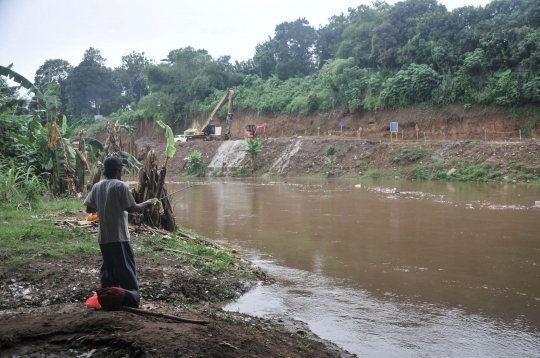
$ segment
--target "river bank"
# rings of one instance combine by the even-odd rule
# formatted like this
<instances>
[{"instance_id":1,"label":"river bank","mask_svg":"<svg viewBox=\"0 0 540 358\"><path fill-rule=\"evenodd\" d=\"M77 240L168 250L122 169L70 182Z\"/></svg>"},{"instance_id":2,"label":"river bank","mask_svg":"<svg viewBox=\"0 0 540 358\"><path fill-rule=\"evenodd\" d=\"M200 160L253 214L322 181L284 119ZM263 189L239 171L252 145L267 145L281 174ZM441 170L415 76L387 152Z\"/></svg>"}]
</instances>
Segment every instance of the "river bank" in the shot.
<instances>
[{"instance_id":1,"label":"river bank","mask_svg":"<svg viewBox=\"0 0 540 358\"><path fill-rule=\"evenodd\" d=\"M387 141L326 136L322 137L273 138L261 139L262 150L255 160L255 167L252 171L250 159L242 149L245 145L240 141L205 141L193 140L176 144L177 153L168 163L168 174L181 175L186 173L186 164L190 154L195 150L201 152L203 160L208 165L207 176L269 176L292 177L296 176L343 177L355 177L367 179L398 179L431 180L525 183L538 183L540 179L540 142L535 139L530 139L502 142L476 140L472 141L405 141L401 140ZM159 156L164 154L164 144L156 144L151 146Z\"/></svg>"},{"instance_id":2,"label":"river bank","mask_svg":"<svg viewBox=\"0 0 540 358\"><path fill-rule=\"evenodd\" d=\"M141 308L149 312L156 312L209 323L204 325L177 322L167 319L141 315L123 311L92 310L83 304L99 284L100 255L95 236L95 225L77 225L87 215L77 209L81 204L80 199L67 199L47 202L39 209L19 211L5 206L0 207L4 219L0 243L3 260L0 266L0 346L3 355L32 357L45 356L114 357L183 356L236 357L241 356L336 357L349 355L331 343L320 340L300 322L282 319L261 319L242 314L222 311L220 306L250 289L258 281L271 282L259 268L232 252L186 229L181 232L168 233L141 227L130 227L136 257L142 296Z\"/></svg>"}]
</instances>

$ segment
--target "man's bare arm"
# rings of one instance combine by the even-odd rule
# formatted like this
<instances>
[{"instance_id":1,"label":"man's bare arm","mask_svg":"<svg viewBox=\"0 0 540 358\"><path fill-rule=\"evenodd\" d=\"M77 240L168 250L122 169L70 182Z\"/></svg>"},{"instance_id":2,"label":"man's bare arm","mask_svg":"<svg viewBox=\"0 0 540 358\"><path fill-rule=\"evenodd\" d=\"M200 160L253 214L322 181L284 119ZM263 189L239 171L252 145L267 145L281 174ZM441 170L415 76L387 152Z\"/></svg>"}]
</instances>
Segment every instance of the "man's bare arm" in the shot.
<instances>
[{"instance_id":1,"label":"man's bare arm","mask_svg":"<svg viewBox=\"0 0 540 358\"><path fill-rule=\"evenodd\" d=\"M133 206L127 208L126 211L129 213L141 212L144 208L148 206L153 205L153 203L147 201L142 203L136 204Z\"/></svg>"},{"instance_id":2,"label":"man's bare arm","mask_svg":"<svg viewBox=\"0 0 540 358\"><path fill-rule=\"evenodd\" d=\"M96 210L98 209L94 208L87 206L86 208L86 212L90 214L96 213L98 211Z\"/></svg>"}]
</instances>

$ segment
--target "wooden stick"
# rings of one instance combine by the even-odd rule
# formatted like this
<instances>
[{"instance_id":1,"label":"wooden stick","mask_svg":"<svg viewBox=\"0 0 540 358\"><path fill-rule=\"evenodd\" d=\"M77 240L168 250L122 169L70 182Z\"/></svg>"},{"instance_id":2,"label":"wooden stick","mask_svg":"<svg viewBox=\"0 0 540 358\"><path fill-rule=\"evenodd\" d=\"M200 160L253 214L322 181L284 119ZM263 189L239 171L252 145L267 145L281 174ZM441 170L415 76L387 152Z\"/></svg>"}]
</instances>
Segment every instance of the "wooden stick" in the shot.
<instances>
[{"instance_id":1,"label":"wooden stick","mask_svg":"<svg viewBox=\"0 0 540 358\"><path fill-rule=\"evenodd\" d=\"M177 231L180 235L180 236L188 238L195 241L196 240L201 241L210 245L211 245L220 250L225 250L222 246L214 242L208 240L195 237L179 230Z\"/></svg>"},{"instance_id":2,"label":"wooden stick","mask_svg":"<svg viewBox=\"0 0 540 358\"><path fill-rule=\"evenodd\" d=\"M189 323L205 325L210 323L209 321L193 320L175 316L164 314L159 312L155 312L147 311L130 307L123 306L119 306L119 309L125 311L137 314L147 315L151 316L164 318L182 322Z\"/></svg>"},{"instance_id":3,"label":"wooden stick","mask_svg":"<svg viewBox=\"0 0 540 358\"><path fill-rule=\"evenodd\" d=\"M214 260L209 258L194 254L183 251L173 249L165 248L164 249L164 250L169 251L175 252L179 253L193 256L210 261L216 261Z\"/></svg>"}]
</instances>

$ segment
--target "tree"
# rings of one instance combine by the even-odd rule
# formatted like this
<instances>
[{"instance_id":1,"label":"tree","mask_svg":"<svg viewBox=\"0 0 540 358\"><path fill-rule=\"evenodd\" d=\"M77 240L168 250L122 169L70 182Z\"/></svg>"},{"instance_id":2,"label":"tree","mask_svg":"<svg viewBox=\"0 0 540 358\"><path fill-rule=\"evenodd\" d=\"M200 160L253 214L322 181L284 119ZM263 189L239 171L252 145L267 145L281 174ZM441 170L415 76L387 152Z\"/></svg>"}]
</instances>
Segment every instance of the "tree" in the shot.
<instances>
[{"instance_id":1,"label":"tree","mask_svg":"<svg viewBox=\"0 0 540 358\"><path fill-rule=\"evenodd\" d=\"M117 109L122 106L121 89L115 80L112 70L111 70L97 62L89 60L85 60L73 69L67 80L68 102L68 111L73 116L79 116L93 114L98 114L108 115Z\"/></svg>"},{"instance_id":2,"label":"tree","mask_svg":"<svg viewBox=\"0 0 540 358\"><path fill-rule=\"evenodd\" d=\"M142 73L144 68L152 63L144 56L144 52L140 53L134 51L130 54L122 56L122 65L115 69L115 73L123 89L124 96L131 102L139 102L140 98L148 94L149 92L147 82L147 77Z\"/></svg>"},{"instance_id":3,"label":"tree","mask_svg":"<svg viewBox=\"0 0 540 358\"><path fill-rule=\"evenodd\" d=\"M336 53L336 58L345 59L352 57L355 59L356 64L362 67L375 67L374 60L371 56L372 38L372 30L382 23L382 13L374 8L365 5L361 5L355 9L349 9L348 26L343 31Z\"/></svg>"},{"instance_id":4,"label":"tree","mask_svg":"<svg viewBox=\"0 0 540 358\"><path fill-rule=\"evenodd\" d=\"M60 100L64 107L68 100L67 87L67 79L74 67L67 61L60 59L55 59L53 60L46 60L39 68L36 72L34 79L34 84L43 92L45 92L49 82L56 82L60 87ZM61 114L65 114L65 108L62 107Z\"/></svg>"},{"instance_id":5,"label":"tree","mask_svg":"<svg viewBox=\"0 0 540 358\"><path fill-rule=\"evenodd\" d=\"M386 11L384 17L384 22L373 29L372 51L371 56L376 59L379 63L386 66L393 67L398 64L396 56L399 49L407 43L416 33L417 24L425 14L433 12L446 11L446 6L437 4L437 0L406 0L398 2Z\"/></svg>"},{"instance_id":6,"label":"tree","mask_svg":"<svg viewBox=\"0 0 540 358\"><path fill-rule=\"evenodd\" d=\"M290 78L303 76L311 74L315 69L315 45L317 41L317 32L304 17L293 22L284 22L276 26L274 38L270 38L265 42L256 46L256 52L253 59L259 70L261 78L266 79L275 74L282 80L286 80Z\"/></svg>"},{"instance_id":7,"label":"tree","mask_svg":"<svg viewBox=\"0 0 540 358\"><path fill-rule=\"evenodd\" d=\"M275 39L277 46L277 58L276 73L281 80L285 80L294 77L299 77L311 74L315 68L315 61L314 56L317 37L317 32L313 27L309 26L309 23L304 17L293 22L285 22L278 25L275 30Z\"/></svg>"},{"instance_id":8,"label":"tree","mask_svg":"<svg viewBox=\"0 0 540 358\"><path fill-rule=\"evenodd\" d=\"M186 120L191 117L193 108L216 91L224 91L231 87L236 86L242 83L244 76L236 71L236 67L230 63L230 56L222 56L216 60L211 57L206 50L195 50L192 46L171 51L162 64L156 65L151 64L143 71L148 77L148 82L152 96L155 100L143 102L146 110L159 108L154 104L159 103L159 99L167 98L167 107L166 112L170 113L169 99L173 99L172 108L174 116L164 119L169 123ZM155 113L164 114L163 109Z\"/></svg>"},{"instance_id":9,"label":"tree","mask_svg":"<svg viewBox=\"0 0 540 358\"><path fill-rule=\"evenodd\" d=\"M342 35L349 22L349 20L342 14L340 15L331 17L329 22L325 27L321 27L317 30L318 38L315 49L318 59L318 66L319 70L328 61L335 58L337 52L342 40Z\"/></svg>"},{"instance_id":10,"label":"tree","mask_svg":"<svg viewBox=\"0 0 540 358\"><path fill-rule=\"evenodd\" d=\"M46 60L39 68L36 72L34 80L34 84L40 89L44 89L46 83L52 81L62 85L66 81L69 74L73 68L70 63L64 60L60 59L55 59L53 60Z\"/></svg>"},{"instance_id":11,"label":"tree","mask_svg":"<svg viewBox=\"0 0 540 358\"><path fill-rule=\"evenodd\" d=\"M277 42L270 38L266 42L257 45L255 54L253 60L259 72L259 74L262 79L266 79L270 78L274 74L275 74L277 62Z\"/></svg>"},{"instance_id":12,"label":"tree","mask_svg":"<svg viewBox=\"0 0 540 358\"><path fill-rule=\"evenodd\" d=\"M100 66L104 66L106 61L106 59L102 57L100 51L91 47L90 48L86 50L84 55L83 57L83 61L88 61L96 63Z\"/></svg>"}]
</instances>

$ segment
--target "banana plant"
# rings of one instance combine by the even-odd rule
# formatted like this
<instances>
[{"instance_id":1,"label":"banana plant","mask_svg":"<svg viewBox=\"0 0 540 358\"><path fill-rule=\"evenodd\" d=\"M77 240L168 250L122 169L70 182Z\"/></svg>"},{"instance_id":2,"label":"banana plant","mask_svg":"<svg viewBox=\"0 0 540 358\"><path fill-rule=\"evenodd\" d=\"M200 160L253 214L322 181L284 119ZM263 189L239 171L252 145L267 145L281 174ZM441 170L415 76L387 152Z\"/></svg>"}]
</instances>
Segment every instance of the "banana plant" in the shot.
<instances>
[{"instance_id":1,"label":"banana plant","mask_svg":"<svg viewBox=\"0 0 540 358\"><path fill-rule=\"evenodd\" d=\"M59 120L58 116L61 105L60 99L58 95L59 91L59 85L53 82L48 83L45 93L41 92L38 88L23 76L12 70L11 65L7 67L0 66L0 74L11 79L22 87L34 93L39 108L44 107L44 110L37 110L33 111L33 115L26 128L25 137L21 134L14 134L13 137L17 139L19 144L26 146L28 150L39 151L43 151L46 153L40 166L44 169L51 172L51 188L54 194L61 194L68 189L71 193L73 186L74 172L73 167L75 159L75 152L68 140L62 136L66 134L67 128L67 122L64 115L62 126L58 125ZM45 118L46 124L42 126L38 116L45 113ZM47 140L36 140L37 137L41 139L44 135ZM47 148L42 144L48 143Z\"/></svg>"}]
</instances>

